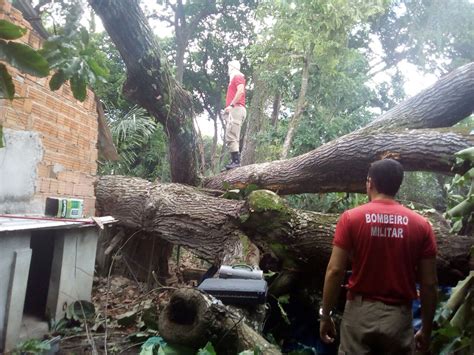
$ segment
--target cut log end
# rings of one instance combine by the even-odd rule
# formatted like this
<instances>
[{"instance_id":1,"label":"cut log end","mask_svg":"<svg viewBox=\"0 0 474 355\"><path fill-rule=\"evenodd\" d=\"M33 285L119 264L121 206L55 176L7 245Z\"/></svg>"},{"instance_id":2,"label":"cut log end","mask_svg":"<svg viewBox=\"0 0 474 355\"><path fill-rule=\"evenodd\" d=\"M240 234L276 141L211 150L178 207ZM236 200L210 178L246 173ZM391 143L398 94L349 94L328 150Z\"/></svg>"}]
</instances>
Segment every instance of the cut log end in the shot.
<instances>
[{"instance_id":1,"label":"cut log end","mask_svg":"<svg viewBox=\"0 0 474 355\"><path fill-rule=\"evenodd\" d=\"M184 345L196 349L202 347L210 340L219 354L235 354L245 350L251 350L258 348L265 354L280 354L279 350L267 341L246 323L244 315L233 309L228 308L211 296L195 289L187 289L183 288L175 291L171 297L170 301L160 315L159 320L159 333L167 342Z\"/></svg>"}]
</instances>

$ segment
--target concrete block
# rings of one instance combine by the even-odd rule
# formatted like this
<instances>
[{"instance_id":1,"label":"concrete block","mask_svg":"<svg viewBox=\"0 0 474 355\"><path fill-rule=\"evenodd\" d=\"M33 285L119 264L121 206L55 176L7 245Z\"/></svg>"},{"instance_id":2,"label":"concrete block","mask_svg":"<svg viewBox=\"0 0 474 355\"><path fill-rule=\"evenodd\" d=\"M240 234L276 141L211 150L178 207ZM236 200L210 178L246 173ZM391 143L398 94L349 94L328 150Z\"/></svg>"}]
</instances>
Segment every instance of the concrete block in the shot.
<instances>
[{"instance_id":1,"label":"concrete block","mask_svg":"<svg viewBox=\"0 0 474 355\"><path fill-rule=\"evenodd\" d=\"M72 302L78 300L85 300L90 301L91 297L96 252L98 237L98 230L93 227L70 230L65 230L55 238L55 243L50 282L47 303L47 312L51 318L58 320L63 317L68 305Z\"/></svg>"},{"instance_id":2,"label":"concrete block","mask_svg":"<svg viewBox=\"0 0 474 355\"><path fill-rule=\"evenodd\" d=\"M13 350L17 344L22 323L24 303L25 299L29 271L32 252L31 248L16 250L14 253L14 261L11 273L9 292L7 304L5 323L5 351Z\"/></svg>"},{"instance_id":3,"label":"concrete block","mask_svg":"<svg viewBox=\"0 0 474 355\"><path fill-rule=\"evenodd\" d=\"M19 232L5 233L1 233L0 236L0 353L4 350L7 313L9 298L9 289L11 282L12 270L14 266L16 257L15 256L15 251L30 248L30 232L26 231L17 231ZM21 311L19 317L21 318L23 311ZM27 268L26 272L27 276L29 271Z\"/></svg>"}]
</instances>

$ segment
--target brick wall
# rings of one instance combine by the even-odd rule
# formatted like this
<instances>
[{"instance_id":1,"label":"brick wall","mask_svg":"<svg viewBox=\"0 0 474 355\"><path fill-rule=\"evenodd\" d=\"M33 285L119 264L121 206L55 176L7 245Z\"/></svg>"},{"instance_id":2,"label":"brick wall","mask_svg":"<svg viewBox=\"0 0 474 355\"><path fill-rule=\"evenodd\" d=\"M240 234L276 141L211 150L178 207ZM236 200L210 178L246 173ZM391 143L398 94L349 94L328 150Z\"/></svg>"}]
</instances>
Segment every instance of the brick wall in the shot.
<instances>
[{"instance_id":1,"label":"brick wall","mask_svg":"<svg viewBox=\"0 0 474 355\"><path fill-rule=\"evenodd\" d=\"M69 85L65 84L57 91L51 91L48 85L50 78L37 78L22 73L11 67L7 67L15 84L16 94L19 98L12 101L6 100L0 100L0 124L6 129L37 132L41 140L43 151L42 160L37 166L34 198L43 200L48 196L64 196L84 199L85 215L94 215L95 208L94 183L97 170L97 159L98 121L93 92L88 91L86 100L82 103L73 98ZM21 12L11 6L10 1L0 0L0 19L6 19L16 24L28 28L27 34L19 40L36 49L40 48L42 40L32 29L31 25L23 18Z\"/></svg>"}]
</instances>

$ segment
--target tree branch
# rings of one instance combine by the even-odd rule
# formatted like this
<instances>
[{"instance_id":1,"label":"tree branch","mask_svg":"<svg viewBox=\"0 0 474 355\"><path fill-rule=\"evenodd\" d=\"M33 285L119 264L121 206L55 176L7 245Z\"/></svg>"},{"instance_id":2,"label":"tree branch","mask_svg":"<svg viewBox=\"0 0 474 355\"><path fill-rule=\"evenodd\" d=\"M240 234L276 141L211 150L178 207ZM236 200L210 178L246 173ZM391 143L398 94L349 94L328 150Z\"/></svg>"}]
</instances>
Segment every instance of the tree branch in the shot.
<instances>
[{"instance_id":1,"label":"tree branch","mask_svg":"<svg viewBox=\"0 0 474 355\"><path fill-rule=\"evenodd\" d=\"M431 130L412 130L407 132L350 134L330 142L310 152L291 159L244 166L209 178L204 181L204 187L215 189L223 189L224 184L228 183L235 188L244 188L250 184L255 184L261 188L271 190L283 194L334 192L364 192L366 173L371 162L386 157L392 157L399 160L407 171L429 171L450 174L454 161L454 153L460 150L474 145L474 135Z\"/></svg>"}]
</instances>

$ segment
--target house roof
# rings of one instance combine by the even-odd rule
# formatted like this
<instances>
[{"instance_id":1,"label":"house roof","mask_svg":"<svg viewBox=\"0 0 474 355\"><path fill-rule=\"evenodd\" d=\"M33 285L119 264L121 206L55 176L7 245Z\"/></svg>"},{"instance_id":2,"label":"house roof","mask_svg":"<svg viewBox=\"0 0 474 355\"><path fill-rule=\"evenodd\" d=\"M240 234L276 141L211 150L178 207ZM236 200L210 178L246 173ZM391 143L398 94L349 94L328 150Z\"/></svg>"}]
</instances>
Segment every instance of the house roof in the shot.
<instances>
[{"instance_id":1,"label":"house roof","mask_svg":"<svg viewBox=\"0 0 474 355\"><path fill-rule=\"evenodd\" d=\"M22 12L24 19L28 21L39 35L44 39L47 39L49 36L49 34L42 24L40 16L31 3L31 1L25 0L16 0L13 5L16 8Z\"/></svg>"},{"instance_id":2,"label":"house roof","mask_svg":"<svg viewBox=\"0 0 474 355\"><path fill-rule=\"evenodd\" d=\"M116 222L114 218L110 216L85 218L83 219L67 219L53 218L41 216L15 215L0 215L0 237L4 231L5 232L47 229L67 229L89 227L97 226L101 228L106 224L110 224Z\"/></svg>"}]
</instances>

